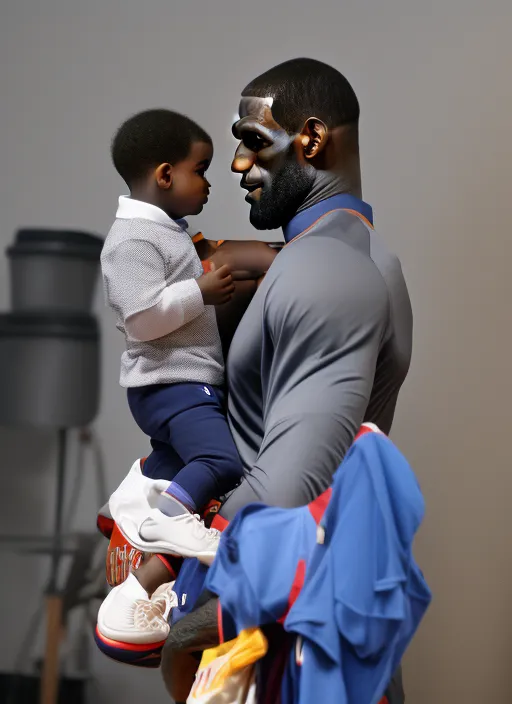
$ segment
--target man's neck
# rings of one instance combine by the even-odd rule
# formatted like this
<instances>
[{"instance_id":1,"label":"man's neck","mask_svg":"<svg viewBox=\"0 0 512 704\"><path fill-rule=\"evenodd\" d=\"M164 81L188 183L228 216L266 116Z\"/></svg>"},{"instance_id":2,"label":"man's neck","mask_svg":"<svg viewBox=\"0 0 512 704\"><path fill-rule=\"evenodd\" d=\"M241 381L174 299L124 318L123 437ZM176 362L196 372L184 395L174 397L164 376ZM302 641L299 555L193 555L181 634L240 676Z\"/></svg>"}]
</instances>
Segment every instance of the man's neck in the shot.
<instances>
[{"instance_id":1,"label":"man's neck","mask_svg":"<svg viewBox=\"0 0 512 704\"><path fill-rule=\"evenodd\" d=\"M346 174L338 174L328 171L317 171L312 189L298 210L297 214L333 196L341 194L350 194L362 199L361 181L359 170L349 176Z\"/></svg>"}]
</instances>

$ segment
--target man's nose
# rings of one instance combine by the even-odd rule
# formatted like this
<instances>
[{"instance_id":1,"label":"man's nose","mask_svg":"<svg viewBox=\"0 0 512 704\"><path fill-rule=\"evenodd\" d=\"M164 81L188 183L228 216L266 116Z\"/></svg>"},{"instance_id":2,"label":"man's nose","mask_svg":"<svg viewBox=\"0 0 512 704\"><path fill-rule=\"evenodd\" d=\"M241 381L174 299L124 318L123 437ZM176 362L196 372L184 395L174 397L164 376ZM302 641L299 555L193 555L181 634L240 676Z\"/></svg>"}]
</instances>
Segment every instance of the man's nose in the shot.
<instances>
[{"instance_id":1,"label":"man's nose","mask_svg":"<svg viewBox=\"0 0 512 704\"><path fill-rule=\"evenodd\" d=\"M233 159L231 167L232 172L237 173L243 173L249 171L254 163L254 154L251 152L241 144L238 148Z\"/></svg>"}]
</instances>

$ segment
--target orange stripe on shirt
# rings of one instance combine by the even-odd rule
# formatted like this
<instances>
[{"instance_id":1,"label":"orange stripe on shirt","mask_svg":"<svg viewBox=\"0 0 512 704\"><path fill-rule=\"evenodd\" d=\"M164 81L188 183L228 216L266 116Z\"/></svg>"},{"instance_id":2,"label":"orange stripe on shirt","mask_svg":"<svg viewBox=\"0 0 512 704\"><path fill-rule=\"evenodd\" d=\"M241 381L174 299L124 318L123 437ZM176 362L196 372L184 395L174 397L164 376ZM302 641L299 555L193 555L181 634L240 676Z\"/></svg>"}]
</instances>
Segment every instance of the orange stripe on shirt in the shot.
<instances>
[{"instance_id":1,"label":"orange stripe on shirt","mask_svg":"<svg viewBox=\"0 0 512 704\"><path fill-rule=\"evenodd\" d=\"M302 232L297 235L283 246L287 246L296 240L302 237L319 223L323 219L332 213L338 211L344 211L349 213L357 217L371 229L374 230L374 226L363 215L357 211L345 208L337 208L323 214L316 220L307 228Z\"/></svg>"}]
</instances>

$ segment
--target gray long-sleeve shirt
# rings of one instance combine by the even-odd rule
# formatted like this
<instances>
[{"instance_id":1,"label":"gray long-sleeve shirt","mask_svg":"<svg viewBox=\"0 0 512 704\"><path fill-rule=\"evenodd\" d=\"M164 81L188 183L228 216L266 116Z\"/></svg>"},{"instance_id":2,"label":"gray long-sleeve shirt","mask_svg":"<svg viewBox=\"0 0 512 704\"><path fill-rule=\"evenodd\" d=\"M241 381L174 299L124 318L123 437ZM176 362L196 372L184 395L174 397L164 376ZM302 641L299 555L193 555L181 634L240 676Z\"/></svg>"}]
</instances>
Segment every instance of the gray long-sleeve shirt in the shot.
<instances>
[{"instance_id":1,"label":"gray long-sleeve shirt","mask_svg":"<svg viewBox=\"0 0 512 704\"><path fill-rule=\"evenodd\" d=\"M363 421L375 422L386 434L390 430L399 390L408 372L412 343L412 315L409 297L399 261L386 247L379 235L369 228L355 215L345 210L334 210L320 219L303 235L286 246L276 259L250 305L235 334L229 354L227 369L229 388L229 423L246 471L242 484L230 495L221 513L230 520L241 506L253 501L286 507L305 505L330 485L333 475Z\"/></svg>"}]
</instances>

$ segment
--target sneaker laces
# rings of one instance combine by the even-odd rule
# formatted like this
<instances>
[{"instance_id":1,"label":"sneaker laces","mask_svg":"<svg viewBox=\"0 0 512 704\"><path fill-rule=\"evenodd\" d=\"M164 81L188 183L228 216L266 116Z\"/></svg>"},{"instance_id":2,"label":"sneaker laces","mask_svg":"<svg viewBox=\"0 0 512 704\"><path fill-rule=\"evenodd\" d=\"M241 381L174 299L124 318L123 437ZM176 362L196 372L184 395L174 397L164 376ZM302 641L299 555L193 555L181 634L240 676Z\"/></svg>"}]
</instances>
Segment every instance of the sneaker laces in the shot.
<instances>
[{"instance_id":1,"label":"sneaker laces","mask_svg":"<svg viewBox=\"0 0 512 704\"><path fill-rule=\"evenodd\" d=\"M173 588L174 586L174 581L160 586L154 593L151 598L151 602L160 606L163 606L163 615L166 620L171 609L178 605L178 598Z\"/></svg>"},{"instance_id":2,"label":"sneaker laces","mask_svg":"<svg viewBox=\"0 0 512 704\"><path fill-rule=\"evenodd\" d=\"M196 514L189 514L195 519L194 532L199 539L204 540L213 545L218 543L220 539L221 532L214 528L207 528L204 524L202 520L200 515Z\"/></svg>"},{"instance_id":3,"label":"sneaker laces","mask_svg":"<svg viewBox=\"0 0 512 704\"><path fill-rule=\"evenodd\" d=\"M153 601L140 599L135 602L135 606L133 619L136 630L145 631L158 631L167 630L168 626L166 615L166 609L167 605L166 600L164 598Z\"/></svg>"}]
</instances>

